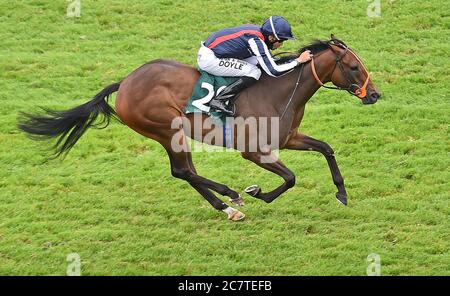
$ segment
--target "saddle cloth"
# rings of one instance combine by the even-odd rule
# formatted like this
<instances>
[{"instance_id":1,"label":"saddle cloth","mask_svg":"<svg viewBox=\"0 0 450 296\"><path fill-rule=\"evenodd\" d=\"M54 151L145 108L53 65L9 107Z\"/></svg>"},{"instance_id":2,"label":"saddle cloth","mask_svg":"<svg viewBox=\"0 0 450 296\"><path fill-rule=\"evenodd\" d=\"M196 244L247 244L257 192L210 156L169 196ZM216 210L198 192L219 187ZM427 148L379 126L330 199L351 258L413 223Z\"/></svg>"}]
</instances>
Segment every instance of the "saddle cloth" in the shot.
<instances>
[{"instance_id":1,"label":"saddle cloth","mask_svg":"<svg viewBox=\"0 0 450 296\"><path fill-rule=\"evenodd\" d=\"M227 86L236 81L240 77L221 77L213 75L199 69L201 75L196 84L193 90L193 92L186 106L185 111L186 114L198 112L202 112L208 114L215 119L219 119L223 123L226 117L220 112L210 111L210 107L208 105L211 100Z\"/></svg>"}]
</instances>

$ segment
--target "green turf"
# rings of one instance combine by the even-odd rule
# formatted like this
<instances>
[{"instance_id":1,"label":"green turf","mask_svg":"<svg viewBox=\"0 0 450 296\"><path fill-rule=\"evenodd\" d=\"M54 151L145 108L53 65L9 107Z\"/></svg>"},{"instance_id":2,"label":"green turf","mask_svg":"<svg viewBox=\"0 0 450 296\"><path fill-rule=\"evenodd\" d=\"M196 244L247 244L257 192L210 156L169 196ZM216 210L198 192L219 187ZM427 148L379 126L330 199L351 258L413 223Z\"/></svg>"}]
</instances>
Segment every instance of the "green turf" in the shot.
<instances>
[{"instance_id":1,"label":"green turf","mask_svg":"<svg viewBox=\"0 0 450 296\"><path fill-rule=\"evenodd\" d=\"M449 80L449 43L450 2L441 0L419 1L382 0L381 18L370 18L366 15L367 1L227 1L93 1L81 0L81 18L66 17L66 1L0 1L0 275L65 275L67 254L74 252L80 254L82 275L366 275L369 253L380 254L382 275L450 275L449 234L450 197ZM384 95L377 105L363 107L354 96L321 89L309 103L301 128L302 132L327 142L334 148L349 194L349 207L341 206L334 198L335 189L324 158L316 153L281 151L281 159L297 176L297 185L270 205L246 196L247 205L241 210L248 216L243 223L229 223L223 213L217 212L186 183L171 177L167 156L158 144L135 133L127 127L114 122L107 130L89 130L63 161L46 161L42 143L32 142L16 129L18 111L37 111L36 106L67 109L85 102L105 86L120 79L145 62L158 58L170 58L194 65L199 43L214 30L243 23L260 23L270 14L284 15L292 24L298 40L286 43L283 50L294 50L316 38L327 39L332 32L357 51L373 75L373 79ZM244 160L235 153L194 153L194 161L200 174L241 191L248 185L259 184L266 191L280 185L281 179Z\"/></svg>"}]
</instances>

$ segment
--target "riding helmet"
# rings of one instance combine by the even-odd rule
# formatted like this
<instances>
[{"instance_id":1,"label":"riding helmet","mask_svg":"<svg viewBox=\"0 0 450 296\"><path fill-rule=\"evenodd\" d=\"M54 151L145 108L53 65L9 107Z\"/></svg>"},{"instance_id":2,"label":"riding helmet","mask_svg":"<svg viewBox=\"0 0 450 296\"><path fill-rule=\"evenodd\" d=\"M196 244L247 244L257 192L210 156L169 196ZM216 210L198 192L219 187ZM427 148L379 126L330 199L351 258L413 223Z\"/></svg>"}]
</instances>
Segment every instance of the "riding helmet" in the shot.
<instances>
[{"instance_id":1,"label":"riding helmet","mask_svg":"<svg viewBox=\"0 0 450 296\"><path fill-rule=\"evenodd\" d=\"M262 33L267 37L267 36L272 35L278 40L295 39L294 35L292 34L291 27L289 24L283 17L279 16L271 16L267 19L266 19L261 28Z\"/></svg>"}]
</instances>

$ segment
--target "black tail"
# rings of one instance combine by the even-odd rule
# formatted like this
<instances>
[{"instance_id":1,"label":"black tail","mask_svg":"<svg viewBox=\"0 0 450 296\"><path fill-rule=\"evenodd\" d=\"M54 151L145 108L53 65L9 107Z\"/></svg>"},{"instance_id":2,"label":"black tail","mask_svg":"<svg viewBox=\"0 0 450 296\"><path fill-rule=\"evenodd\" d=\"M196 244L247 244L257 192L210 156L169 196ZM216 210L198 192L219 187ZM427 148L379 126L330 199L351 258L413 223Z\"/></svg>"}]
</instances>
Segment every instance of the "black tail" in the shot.
<instances>
[{"instance_id":1,"label":"black tail","mask_svg":"<svg viewBox=\"0 0 450 296\"><path fill-rule=\"evenodd\" d=\"M109 95L118 90L121 82L109 85L100 92L90 101L75 108L64 111L58 111L42 108L46 112L41 115L35 115L27 113L21 113L18 126L21 130L27 133L32 139L41 140L48 140L54 138L58 138L54 146L55 151L53 156L57 157L68 152L75 144L89 127L99 128L99 129L107 127L110 121L110 117L118 119L115 111L107 102ZM100 113L105 116L100 122L94 123Z\"/></svg>"}]
</instances>

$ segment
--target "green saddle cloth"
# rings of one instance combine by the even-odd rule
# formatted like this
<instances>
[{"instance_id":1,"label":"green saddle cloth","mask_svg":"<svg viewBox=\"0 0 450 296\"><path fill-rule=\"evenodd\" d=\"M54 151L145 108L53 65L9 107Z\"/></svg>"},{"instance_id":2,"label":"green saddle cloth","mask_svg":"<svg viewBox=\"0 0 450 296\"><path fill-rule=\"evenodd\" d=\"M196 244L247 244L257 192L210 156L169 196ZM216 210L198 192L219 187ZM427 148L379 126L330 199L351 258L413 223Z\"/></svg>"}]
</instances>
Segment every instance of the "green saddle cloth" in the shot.
<instances>
[{"instance_id":1,"label":"green saddle cloth","mask_svg":"<svg viewBox=\"0 0 450 296\"><path fill-rule=\"evenodd\" d=\"M223 113L214 111L210 112L210 108L208 104L214 96L215 96L227 86L236 81L240 77L222 77L213 75L199 69L201 75L195 86L192 94L185 109L186 114L198 112L202 113L206 113L215 119L219 119L223 124L226 117Z\"/></svg>"}]
</instances>

